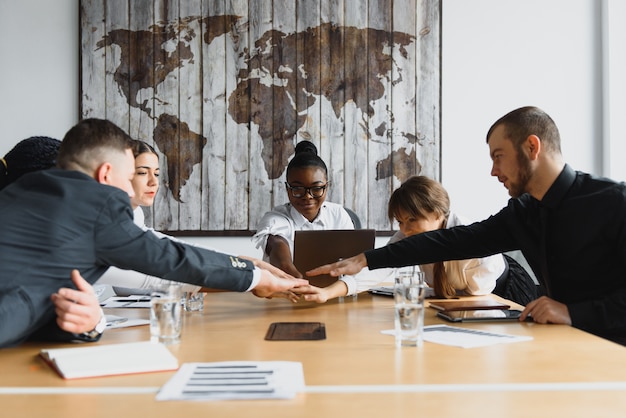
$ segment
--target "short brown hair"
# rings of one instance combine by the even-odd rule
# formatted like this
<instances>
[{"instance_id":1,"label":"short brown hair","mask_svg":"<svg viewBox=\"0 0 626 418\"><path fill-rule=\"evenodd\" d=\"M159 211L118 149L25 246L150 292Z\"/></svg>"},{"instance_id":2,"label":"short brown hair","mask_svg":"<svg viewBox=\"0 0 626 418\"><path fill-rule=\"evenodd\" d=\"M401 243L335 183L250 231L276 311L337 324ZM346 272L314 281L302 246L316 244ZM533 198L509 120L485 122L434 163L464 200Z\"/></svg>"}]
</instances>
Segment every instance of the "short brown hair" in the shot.
<instances>
[{"instance_id":1,"label":"short brown hair","mask_svg":"<svg viewBox=\"0 0 626 418\"><path fill-rule=\"evenodd\" d=\"M124 153L129 149L133 149L133 141L130 136L115 124L107 120L90 118L82 120L67 132L61 144L57 158L57 166L64 169L74 169L88 172L97 169L98 166L106 161L111 152Z\"/></svg>"},{"instance_id":2,"label":"short brown hair","mask_svg":"<svg viewBox=\"0 0 626 418\"><path fill-rule=\"evenodd\" d=\"M506 138L512 141L515 149L519 150L523 142L531 135L535 135L540 138L543 147L547 152L560 154L561 152L559 131L554 121L549 115L539 108L531 106L526 106L514 110L499 118L490 128L486 137L487 142L495 129L500 125L504 126Z\"/></svg>"}]
</instances>

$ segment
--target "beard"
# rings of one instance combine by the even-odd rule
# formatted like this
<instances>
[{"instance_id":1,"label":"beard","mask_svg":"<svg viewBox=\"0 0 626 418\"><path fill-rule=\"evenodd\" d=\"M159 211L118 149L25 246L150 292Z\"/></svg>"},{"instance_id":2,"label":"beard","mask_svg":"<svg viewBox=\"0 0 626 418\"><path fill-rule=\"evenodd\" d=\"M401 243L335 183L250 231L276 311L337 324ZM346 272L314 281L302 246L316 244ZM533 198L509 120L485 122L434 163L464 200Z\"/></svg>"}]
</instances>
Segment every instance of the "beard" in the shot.
<instances>
[{"instance_id":1,"label":"beard","mask_svg":"<svg viewBox=\"0 0 626 418\"><path fill-rule=\"evenodd\" d=\"M511 181L509 189L509 194L512 198L516 198L527 192L527 186L530 180L531 176L531 166L530 161L522 152L518 152L517 158L518 164L519 169L516 181Z\"/></svg>"}]
</instances>

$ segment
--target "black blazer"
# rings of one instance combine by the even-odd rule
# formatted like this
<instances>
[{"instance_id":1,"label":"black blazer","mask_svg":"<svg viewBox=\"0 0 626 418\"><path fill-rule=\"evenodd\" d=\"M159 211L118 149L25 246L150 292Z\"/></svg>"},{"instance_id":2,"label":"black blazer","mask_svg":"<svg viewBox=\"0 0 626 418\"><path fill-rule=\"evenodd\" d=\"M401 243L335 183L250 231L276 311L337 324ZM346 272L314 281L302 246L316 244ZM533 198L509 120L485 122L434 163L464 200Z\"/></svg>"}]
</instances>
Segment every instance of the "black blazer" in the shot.
<instances>
[{"instance_id":1,"label":"black blazer","mask_svg":"<svg viewBox=\"0 0 626 418\"><path fill-rule=\"evenodd\" d=\"M207 287L246 292L252 282L254 265L250 262L228 255L156 237L153 233L144 231L134 224L132 211L127 194L120 189L99 183L85 173L56 169L50 169L26 175L0 192L0 211L2 222L0 230L0 347L16 345L47 324L54 323L55 315L49 296L61 287L73 287L70 277L71 270L76 268L88 282L93 283L111 266L139 271L146 274Z\"/></svg>"}]
</instances>

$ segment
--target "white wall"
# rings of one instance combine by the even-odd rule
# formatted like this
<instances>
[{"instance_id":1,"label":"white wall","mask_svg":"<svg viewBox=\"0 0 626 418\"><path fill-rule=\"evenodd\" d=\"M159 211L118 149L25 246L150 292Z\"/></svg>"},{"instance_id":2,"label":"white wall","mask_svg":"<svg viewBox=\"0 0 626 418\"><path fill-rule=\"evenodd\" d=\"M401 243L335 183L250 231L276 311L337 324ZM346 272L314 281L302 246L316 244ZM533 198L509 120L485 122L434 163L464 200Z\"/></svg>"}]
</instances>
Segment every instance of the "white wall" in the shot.
<instances>
[{"instance_id":1,"label":"white wall","mask_svg":"<svg viewBox=\"0 0 626 418\"><path fill-rule=\"evenodd\" d=\"M586 171L594 171L594 139L598 137L599 121L595 111L597 107L596 91L599 87L594 40L595 0L481 0L477 1L457 0L443 0L442 121L442 182L449 191L453 205L457 211L474 220L483 219L503 207L509 197L506 189L494 178L490 177L491 164L485 139L486 132L493 122L509 111L525 105L536 105L551 115L559 127L562 138L562 150L565 158L574 168Z\"/></svg>"},{"instance_id":2,"label":"white wall","mask_svg":"<svg viewBox=\"0 0 626 418\"><path fill-rule=\"evenodd\" d=\"M608 8L613 36L610 50L622 55L611 60L614 71L610 91L624 88L624 55L622 22L626 21L626 8L621 0L443 0L442 43L442 181L451 194L454 209L471 219L481 219L495 212L509 199L506 191L490 174L490 161L484 135L492 122L505 113L519 106L536 105L547 111L560 127L565 159L576 169L600 174L603 169L603 154L599 146L604 128L608 132L605 114L623 115L615 110L616 104L603 96L607 89L602 77L601 8ZM0 121L3 131L0 141L0 155L4 155L17 141L32 135L47 135L59 138L78 121L78 8L76 0L0 0L0 93ZM247 238L191 238L187 240L212 246L236 254L260 255ZM625 133L614 115L611 132ZM611 112L601 112L612 103ZM385 238L377 240L377 245L387 242ZM622 105L626 94L620 94Z\"/></svg>"},{"instance_id":3,"label":"white wall","mask_svg":"<svg viewBox=\"0 0 626 418\"><path fill-rule=\"evenodd\" d=\"M50 136L61 139L67 130L78 121L79 114L78 55L79 45L78 35L79 19L78 2L74 0L0 0L0 125L3 131L0 137L0 155L6 154L14 144L27 137L38 135Z\"/></svg>"},{"instance_id":4,"label":"white wall","mask_svg":"<svg viewBox=\"0 0 626 418\"><path fill-rule=\"evenodd\" d=\"M606 167L605 174L611 177L626 182L626 165L623 160L626 155L626 120L624 116L626 112L626 27L626 1L620 0L603 0L605 15L603 21L603 30L606 54L604 60L605 67L603 90L605 94L603 106L607 109L604 115L604 129L610 139L605 154Z\"/></svg>"}]
</instances>

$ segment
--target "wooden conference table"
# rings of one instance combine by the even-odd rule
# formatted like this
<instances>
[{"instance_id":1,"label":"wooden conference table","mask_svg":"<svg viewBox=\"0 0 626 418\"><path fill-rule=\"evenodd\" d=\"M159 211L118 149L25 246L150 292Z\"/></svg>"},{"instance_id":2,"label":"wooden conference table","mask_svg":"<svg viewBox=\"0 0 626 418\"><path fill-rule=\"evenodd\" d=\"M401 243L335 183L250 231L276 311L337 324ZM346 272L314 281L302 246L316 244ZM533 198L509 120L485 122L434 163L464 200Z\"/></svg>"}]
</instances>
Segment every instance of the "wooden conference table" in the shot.
<instances>
[{"instance_id":1,"label":"wooden conference table","mask_svg":"<svg viewBox=\"0 0 626 418\"><path fill-rule=\"evenodd\" d=\"M533 337L532 341L467 349L425 342L421 348L395 348L393 337L379 331L393 328L393 304L391 298L361 294L356 301L293 305L282 299L266 300L256 298L249 294L215 293L206 296L204 313L185 313L182 343L170 347L181 363L246 360L257 361L297 361L303 363L306 391L289 400L220 401L213 402L179 401L156 402L155 393L175 372L163 372L64 381L37 356L39 349L55 345L30 343L20 347L0 350L0 417L117 417L121 416L170 417L194 416L267 417L387 416L472 417L551 417L610 417L626 415L626 348L567 326L514 323L465 324L459 326ZM318 341L264 341L269 324L283 321L310 321L326 323L327 340ZM150 339L148 326L107 330L98 345ZM147 309L119 309L109 313L133 317L148 317ZM426 309L426 324L445 323L437 318L433 309Z\"/></svg>"}]
</instances>

